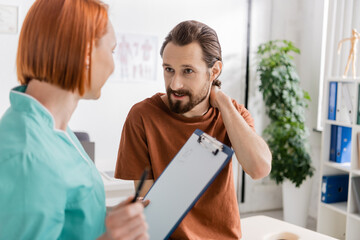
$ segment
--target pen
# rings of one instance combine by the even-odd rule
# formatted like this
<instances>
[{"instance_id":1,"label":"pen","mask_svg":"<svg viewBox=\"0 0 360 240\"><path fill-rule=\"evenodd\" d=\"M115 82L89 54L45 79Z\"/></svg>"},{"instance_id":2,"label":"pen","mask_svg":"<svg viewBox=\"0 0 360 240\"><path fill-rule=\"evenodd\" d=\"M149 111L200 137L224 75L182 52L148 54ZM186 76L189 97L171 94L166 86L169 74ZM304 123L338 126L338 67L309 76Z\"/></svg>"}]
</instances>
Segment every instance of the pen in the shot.
<instances>
[{"instance_id":1,"label":"pen","mask_svg":"<svg viewBox=\"0 0 360 240\"><path fill-rule=\"evenodd\" d=\"M131 202L133 203L136 202L136 201L143 186L149 171L148 167L146 167L141 177L141 179L138 186L137 187L134 198L133 199Z\"/></svg>"}]
</instances>

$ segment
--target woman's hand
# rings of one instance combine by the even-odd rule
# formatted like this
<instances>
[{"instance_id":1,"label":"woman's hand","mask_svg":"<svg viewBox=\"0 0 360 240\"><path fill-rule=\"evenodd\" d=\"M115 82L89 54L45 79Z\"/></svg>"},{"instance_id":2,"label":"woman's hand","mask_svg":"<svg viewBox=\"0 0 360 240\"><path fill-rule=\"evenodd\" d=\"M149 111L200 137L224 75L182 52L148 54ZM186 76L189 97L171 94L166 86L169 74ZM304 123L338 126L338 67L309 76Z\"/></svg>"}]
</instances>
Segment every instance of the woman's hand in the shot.
<instances>
[{"instance_id":1,"label":"woman's hand","mask_svg":"<svg viewBox=\"0 0 360 240\"><path fill-rule=\"evenodd\" d=\"M133 197L129 197L128 199L113 208L108 214L105 221L107 230L105 234L101 236L100 240L121 240L148 240L149 236L147 233L148 226L145 220L143 212L144 208L149 202L143 203L138 201L134 203L131 203Z\"/></svg>"}]
</instances>

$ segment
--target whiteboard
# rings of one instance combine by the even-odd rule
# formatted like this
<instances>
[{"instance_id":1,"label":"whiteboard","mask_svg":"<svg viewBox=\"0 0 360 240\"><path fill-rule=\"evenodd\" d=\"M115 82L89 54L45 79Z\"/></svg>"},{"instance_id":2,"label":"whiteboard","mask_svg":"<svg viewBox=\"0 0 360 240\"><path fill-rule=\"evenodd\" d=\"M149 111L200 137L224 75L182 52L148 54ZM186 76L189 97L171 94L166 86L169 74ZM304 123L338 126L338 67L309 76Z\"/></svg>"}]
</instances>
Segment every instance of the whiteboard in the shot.
<instances>
[{"instance_id":1,"label":"whiteboard","mask_svg":"<svg viewBox=\"0 0 360 240\"><path fill-rule=\"evenodd\" d=\"M208 135L197 129L191 136L153 185L147 194L144 199L150 199L150 204L145 208L144 213L149 227L148 232L152 240L167 239L172 233L201 196L224 167L228 164L233 154L233 150Z\"/></svg>"}]
</instances>

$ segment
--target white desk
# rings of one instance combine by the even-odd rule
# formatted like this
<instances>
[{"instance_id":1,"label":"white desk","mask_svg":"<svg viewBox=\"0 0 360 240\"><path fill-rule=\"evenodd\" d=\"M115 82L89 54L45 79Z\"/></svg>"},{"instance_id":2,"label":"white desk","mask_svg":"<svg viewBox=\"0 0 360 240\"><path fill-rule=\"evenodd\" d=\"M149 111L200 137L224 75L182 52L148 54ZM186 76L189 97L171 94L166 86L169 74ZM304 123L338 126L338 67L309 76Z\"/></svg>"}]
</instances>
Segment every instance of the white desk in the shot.
<instances>
[{"instance_id":1,"label":"white desk","mask_svg":"<svg viewBox=\"0 0 360 240\"><path fill-rule=\"evenodd\" d=\"M241 226L243 237L242 235L242 240L293 240L335 240L335 238L330 237L307 229L285 222L280 220L269 217L259 215L261 216L254 216L241 219Z\"/></svg>"},{"instance_id":2,"label":"white desk","mask_svg":"<svg viewBox=\"0 0 360 240\"><path fill-rule=\"evenodd\" d=\"M106 207L110 207L114 206L124 200L129 196L134 194L135 190L134 189L134 184L132 180L123 180L112 178L107 175L103 172L99 171L102 177L102 179L104 184L106 200Z\"/></svg>"}]
</instances>

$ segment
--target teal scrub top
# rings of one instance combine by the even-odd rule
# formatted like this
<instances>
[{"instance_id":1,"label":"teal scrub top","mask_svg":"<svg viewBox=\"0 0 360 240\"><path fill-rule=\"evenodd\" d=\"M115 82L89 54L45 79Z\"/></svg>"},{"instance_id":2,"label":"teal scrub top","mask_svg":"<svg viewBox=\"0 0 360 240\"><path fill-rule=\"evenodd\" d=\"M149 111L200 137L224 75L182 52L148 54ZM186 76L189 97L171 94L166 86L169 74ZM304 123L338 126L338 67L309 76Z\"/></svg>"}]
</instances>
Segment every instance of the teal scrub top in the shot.
<instances>
[{"instance_id":1,"label":"teal scrub top","mask_svg":"<svg viewBox=\"0 0 360 240\"><path fill-rule=\"evenodd\" d=\"M24 93L27 86L21 86L12 90L10 94L11 105L0 120L0 239L95 239L105 232L104 224L106 212L104 186L100 174L69 127L65 132L54 128L54 120L50 112L35 99Z\"/></svg>"}]
</instances>

